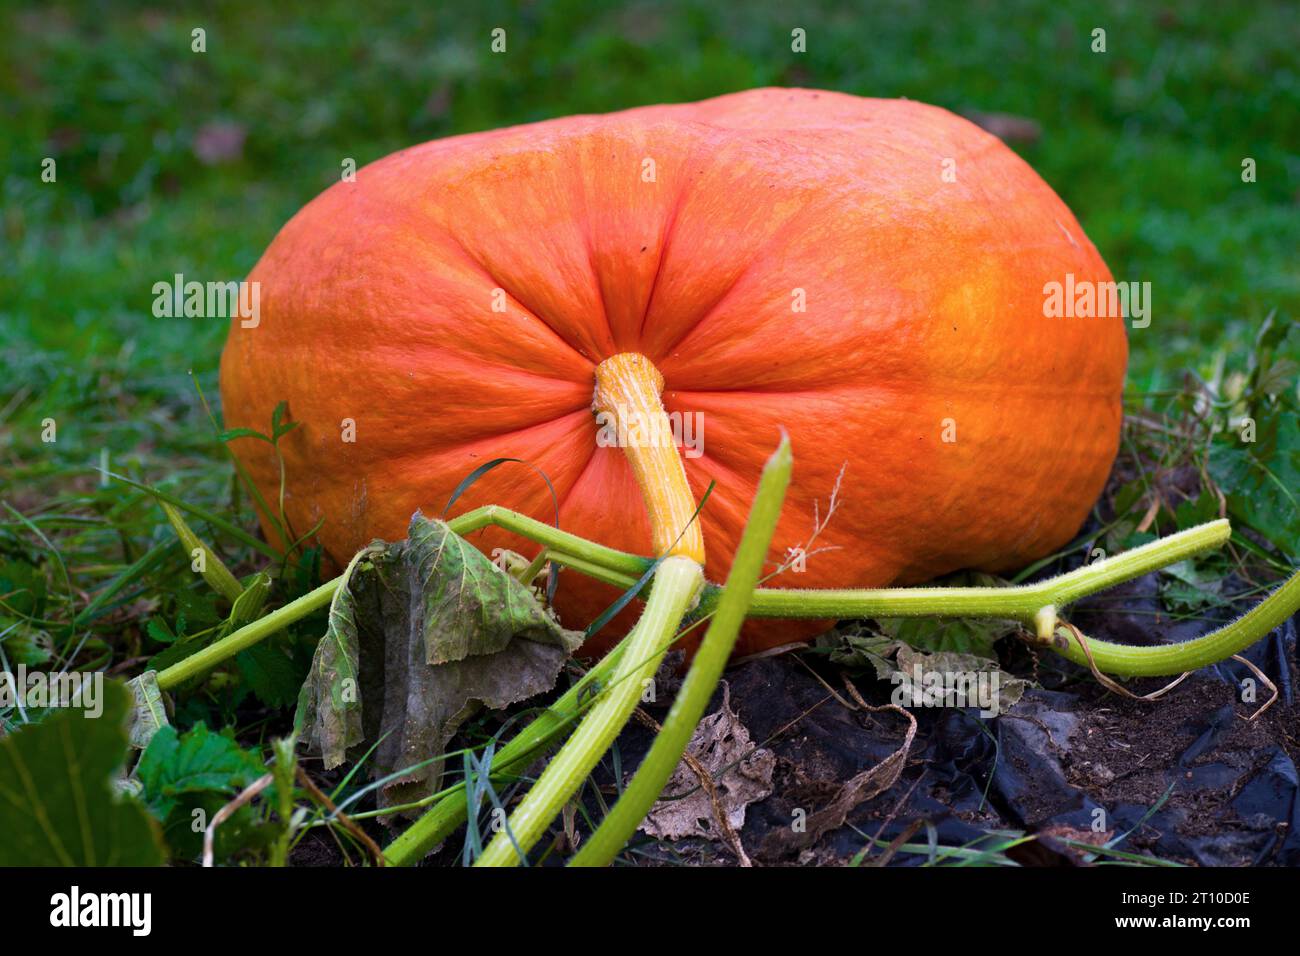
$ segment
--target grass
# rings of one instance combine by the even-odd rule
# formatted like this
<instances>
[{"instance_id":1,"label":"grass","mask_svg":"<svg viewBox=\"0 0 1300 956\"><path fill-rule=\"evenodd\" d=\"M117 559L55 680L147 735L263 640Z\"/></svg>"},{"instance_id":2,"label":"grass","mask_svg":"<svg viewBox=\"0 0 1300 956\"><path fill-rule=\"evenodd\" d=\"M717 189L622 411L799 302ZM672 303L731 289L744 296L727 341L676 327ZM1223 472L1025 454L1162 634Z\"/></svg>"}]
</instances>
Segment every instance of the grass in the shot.
<instances>
[{"instance_id":1,"label":"grass","mask_svg":"<svg viewBox=\"0 0 1300 956\"><path fill-rule=\"evenodd\" d=\"M814 4L797 15L772 2L739 19L710 3L627 4L593 15L588 5L484 3L465 10L379 2L360 13L350 4L278 4L273 11L226 4L196 12L141 10L129 4L9 7L0 16L7 69L0 79L0 138L11 145L3 164L4 236L11 253L0 262L1 423L14 454L30 467L89 463L106 446L115 461L165 442L169 451L193 451L203 420L185 377L192 371L212 395L225 321L152 318L152 285L178 273L206 280L244 276L285 219L336 178L346 156L362 164L424 139L569 113L700 98L762 84L798 84L933 102L957 111L1005 112L1033 118L1044 131L1038 142L1017 147L1074 209L1118 278L1152 282L1155 310L1151 328L1133 331L1130 387L1135 396L1178 387L1184 373L1243 368L1252 331L1270 310L1298 314L1300 277L1291 260L1299 244L1300 71L1292 56L1300 30L1285 4L1261 5L1247 17L1212 4L1166 13L1125 4L1091 13L1091 5L870 5L856 11ZM239 157L207 166L194 149L214 123L238 124L246 136ZM40 422L52 415L65 426L56 449L35 442ZM489 53L488 32L499 24L508 30L507 54ZM808 32L808 53L789 51L792 23ZM1258 163L1258 182L1241 183L1240 160L1249 154ZM1107 28L1107 53L1091 53L1091 29ZM190 30L207 30L207 53L191 53ZM57 160L57 182L39 181L44 157Z\"/></svg>"},{"instance_id":2,"label":"grass","mask_svg":"<svg viewBox=\"0 0 1300 956\"><path fill-rule=\"evenodd\" d=\"M201 396L214 397L225 320L157 319L150 312L153 284L177 273L203 280L245 276L285 219L337 178L345 157L362 164L429 138L575 113L696 99L760 85L800 85L932 102L958 112L1010 113L1040 124L1038 140L1013 144L1072 207L1118 278L1153 283L1153 324L1131 334L1130 406L1176 435L1130 428L1131 472L1109 519L1108 551L1190 523L1209 504L1172 497L1147 528L1139 520L1174 471L1203 459L1213 435L1197 427L1195 379L1223 386L1251 374L1255 332L1269 313L1299 315L1300 69L1300 23L1286 3L1262 3L1247 13L1210 3L1165 10L1132 4L1014 3L756 4L742 14L714 2L409 4L380 0L364 5L291 1L272 5L218 4L145 9L129 3L8 5L0 12L0 196L0 370L0 649L8 660L130 675L181 638L219 633L228 610L194 573L161 509L146 491L102 478L101 464L251 530L253 508L234 479ZM284 729L293 678L248 660L180 698L176 727L233 727L251 752ZM267 557L212 522L189 516L194 530L240 579L268 567ZM270 607L296 597L320 581L313 551L275 570ZM277 652L301 670L323 628L317 616L276 639ZM242 150L207 161L199 153L222 127L243 135ZM1288 562L1257 536L1237 541L1275 573ZM1275 348L1282 358L1300 358L1300 336L1291 334ZM507 53L489 52L490 30L507 29ZM807 53L789 49L794 27L807 31ZM1095 27L1106 29L1107 53L1090 51ZM1242 158L1256 160L1257 182L1241 181ZM190 51L194 28L205 29L206 53ZM40 180L46 157L57 161L55 183ZM1212 594L1192 614L1217 607Z\"/></svg>"}]
</instances>

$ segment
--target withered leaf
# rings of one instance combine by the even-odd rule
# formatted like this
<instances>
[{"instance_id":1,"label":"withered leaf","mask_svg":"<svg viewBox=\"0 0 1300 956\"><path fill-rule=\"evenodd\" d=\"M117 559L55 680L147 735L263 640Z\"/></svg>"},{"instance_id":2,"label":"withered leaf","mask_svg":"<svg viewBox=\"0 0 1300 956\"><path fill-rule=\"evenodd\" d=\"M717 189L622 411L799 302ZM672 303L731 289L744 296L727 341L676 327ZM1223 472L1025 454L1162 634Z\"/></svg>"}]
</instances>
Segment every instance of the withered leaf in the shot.
<instances>
[{"instance_id":1,"label":"withered leaf","mask_svg":"<svg viewBox=\"0 0 1300 956\"><path fill-rule=\"evenodd\" d=\"M157 671L149 670L127 682L127 686L133 693L133 706L128 726L130 745L134 748L143 750L160 728L169 724L161 691L157 682Z\"/></svg>"},{"instance_id":2,"label":"withered leaf","mask_svg":"<svg viewBox=\"0 0 1300 956\"><path fill-rule=\"evenodd\" d=\"M366 746L379 742L368 763L373 778L390 778L381 789L381 804L387 806L416 800L435 790L442 770L439 756L458 728L483 706L499 709L552 688L566 657L582 641L583 633L565 630L534 593L442 523L415 513L403 542L374 542L332 604L327 632L318 646L310 674L299 699L298 721L307 742L320 750L329 769Z\"/></svg>"},{"instance_id":3,"label":"withered leaf","mask_svg":"<svg viewBox=\"0 0 1300 956\"><path fill-rule=\"evenodd\" d=\"M893 659L897 669L889 676L903 699L898 701L902 706L939 706L978 707L990 716L1010 710L1020 699L1030 682L1001 671L996 661L975 655L946 651L928 653L900 644Z\"/></svg>"},{"instance_id":4,"label":"withered leaf","mask_svg":"<svg viewBox=\"0 0 1300 956\"><path fill-rule=\"evenodd\" d=\"M664 789L663 796L650 810L640 828L650 835L666 839L699 837L715 840L722 838L717 817L720 812L725 814L731 828L737 832L744 826L747 806L771 794L775 759L773 751L753 746L748 730L730 704L728 686L723 681L723 700L719 710L701 719L685 752L696 759L714 782L719 802L716 806L694 770L685 760L681 761Z\"/></svg>"}]
</instances>

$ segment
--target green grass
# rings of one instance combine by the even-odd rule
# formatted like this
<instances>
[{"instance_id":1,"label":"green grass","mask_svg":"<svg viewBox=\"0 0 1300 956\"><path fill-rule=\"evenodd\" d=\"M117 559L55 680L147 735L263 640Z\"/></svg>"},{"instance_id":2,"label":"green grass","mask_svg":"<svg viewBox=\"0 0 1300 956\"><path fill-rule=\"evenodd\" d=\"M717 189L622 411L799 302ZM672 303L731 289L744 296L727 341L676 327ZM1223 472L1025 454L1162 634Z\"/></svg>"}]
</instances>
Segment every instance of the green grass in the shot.
<instances>
[{"instance_id":1,"label":"green grass","mask_svg":"<svg viewBox=\"0 0 1300 956\"><path fill-rule=\"evenodd\" d=\"M913 3L842 5L763 3L742 16L714 3L405 4L379 0L360 9L350 3L213 4L185 12L138 9L132 4L34 6L3 13L4 59L0 137L8 146L3 166L4 232L11 254L0 268L4 327L11 345L79 358L116 353L127 342L158 371L212 372L226 328L221 321L156 320L149 314L150 286L175 272L207 277L241 277L293 211L336 179L344 156L364 163L424 139L571 113L695 99L764 84L817 86L863 94L926 100L957 111L1010 112L1039 122L1043 136L1021 152L1074 209L1118 277L1152 281L1157 309L1152 328L1134 333L1133 385L1146 391L1212 361L1215 347L1234 349L1271 308L1297 313L1300 277L1291 258L1300 242L1297 190L1300 186L1300 25L1285 4L1260 4L1248 14L1214 3L1169 12L1141 5ZM208 122L238 122L247 132L242 159L207 167L193 154L194 137ZM509 32L506 54L489 52L489 31L499 25ZM808 53L792 54L788 36L795 25L808 31ZM50 155L58 161L58 183L39 182L40 161ZM1258 182L1241 183L1242 157L1258 161ZM190 52L190 30L207 30L207 53ZM1107 29L1107 53L1090 52L1091 30Z\"/></svg>"}]
</instances>

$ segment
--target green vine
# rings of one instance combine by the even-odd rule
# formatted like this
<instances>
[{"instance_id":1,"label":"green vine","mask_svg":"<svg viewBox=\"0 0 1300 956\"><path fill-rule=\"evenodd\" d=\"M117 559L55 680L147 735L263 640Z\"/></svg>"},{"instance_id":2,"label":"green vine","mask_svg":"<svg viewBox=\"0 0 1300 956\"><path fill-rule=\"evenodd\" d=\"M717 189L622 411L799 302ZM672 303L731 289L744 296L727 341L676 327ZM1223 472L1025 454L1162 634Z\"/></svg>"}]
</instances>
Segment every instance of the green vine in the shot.
<instances>
[{"instance_id":1,"label":"green vine","mask_svg":"<svg viewBox=\"0 0 1300 956\"><path fill-rule=\"evenodd\" d=\"M698 562L674 555L658 561L613 549L498 506L478 508L448 522L452 531L463 536L493 525L540 544L543 553L528 566L534 576L541 571L543 559L627 590L654 568L642 618L621 644L499 751L489 773L496 783L519 771L577 724L576 730L477 861L479 865L519 864L619 733L636 703L645 679L652 675L693 601L692 619L714 618L664 728L622 799L572 863L599 866L614 856L656 798L684 748L732 648L743 618L976 617L1015 620L1030 628L1029 640L1102 673L1125 677L1175 675L1231 657L1258 641L1300 608L1299 572L1241 618L1197 639L1178 644L1138 647L1090 639L1060 618L1060 611L1078 599L1227 543L1232 531L1227 520L1213 521L1040 582L1008 587L947 588L935 587L833 590L755 588L749 565L766 557L767 543L788 475L789 446L784 441L769 463L726 587L705 583ZM202 674L277 631L331 603L346 573L158 673L158 688L168 691ZM412 865L462 823L469 810L462 783L431 797L429 810L389 846L384 857L391 865Z\"/></svg>"}]
</instances>

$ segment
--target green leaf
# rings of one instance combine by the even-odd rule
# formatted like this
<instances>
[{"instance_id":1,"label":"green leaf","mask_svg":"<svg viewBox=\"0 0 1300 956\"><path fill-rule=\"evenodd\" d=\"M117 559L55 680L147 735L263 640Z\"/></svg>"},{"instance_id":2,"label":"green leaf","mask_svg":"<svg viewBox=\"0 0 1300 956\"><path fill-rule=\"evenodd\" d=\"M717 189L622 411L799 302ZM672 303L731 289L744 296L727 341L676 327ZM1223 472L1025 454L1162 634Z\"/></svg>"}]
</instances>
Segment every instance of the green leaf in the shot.
<instances>
[{"instance_id":1,"label":"green leaf","mask_svg":"<svg viewBox=\"0 0 1300 956\"><path fill-rule=\"evenodd\" d=\"M227 442L239 438L253 438L270 443L273 443L271 438L260 432L250 428L240 427L222 431L218 436L218 440L222 442Z\"/></svg>"},{"instance_id":2,"label":"green leaf","mask_svg":"<svg viewBox=\"0 0 1300 956\"><path fill-rule=\"evenodd\" d=\"M1295 320L1285 317L1279 319L1275 309L1266 316L1257 333L1254 354L1273 352L1281 345L1297 324Z\"/></svg>"},{"instance_id":3,"label":"green leaf","mask_svg":"<svg viewBox=\"0 0 1300 956\"><path fill-rule=\"evenodd\" d=\"M210 732L202 723L181 736L170 724L159 729L142 755L135 774L142 786L144 799L151 810L165 820L186 794L216 793L226 798L233 796L265 773L265 767L257 755L243 749L233 740L223 735Z\"/></svg>"},{"instance_id":4,"label":"green leaf","mask_svg":"<svg viewBox=\"0 0 1300 956\"><path fill-rule=\"evenodd\" d=\"M151 638L168 645L149 660L149 669L161 671L196 653L216 640L259 617L265 605L272 583L269 574L261 572L250 577L233 603L229 616L214 629L208 628L219 620L213 596L186 590L175 592L178 609L178 637L161 619L151 619L146 629ZM263 657L263 645L258 645L250 658L247 651L236 658L254 690L262 700L275 706L283 706L294 701L300 680L299 668L294 668L290 677L277 660ZM185 631L191 623L208 633L186 637Z\"/></svg>"},{"instance_id":5,"label":"green leaf","mask_svg":"<svg viewBox=\"0 0 1300 956\"><path fill-rule=\"evenodd\" d=\"M0 616L0 633L5 634L0 640L0 645L10 666L15 667L21 664L30 667L39 666L48 662L53 657L53 641L49 634L22 621L14 621Z\"/></svg>"},{"instance_id":6,"label":"green leaf","mask_svg":"<svg viewBox=\"0 0 1300 956\"><path fill-rule=\"evenodd\" d=\"M312 590L321 583L320 575L322 548L316 547L303 550L299 561L294 571L292 579L292 587L288 596L291 599L301 596ZM282 578L282 585L286 582Z\"/></svg>"},{"instance_id":7,"label":"green leaf","mask_svg":"<svg viewBox=\"0 0 1300 956\"><path fill-rule=\"evenodd\" d=\"M1290 318L1280 318L1274 310L1264 320L1257 335L1249 366L1250 391L1255 394L1256 402L1250 413L1256 416L1260 414L1261 399L1267 396L1277 396L1294 386L1298 365L1293 359L1277 354L1292 331L1300 325Z\"/></svg>"},{"instance_id":8,"label":"green leaf","mask_svg":"<svg viewBox=\"0 0 1300 956\"><path fill-rule=\"evenodd\" d=\"M1265 416L1256 421L1255 442L1243 442L1239 431L1229 430L1211 445L1209 460L1210 474L1227 496L1230 516L1254 529L1289 556L1300 556L1300 413L1291 402L1283 401L1267 409Z\"/></svg>"},{"instance_id":9,"label":"green leaf","mask_svg":"<svg viewBox=\"0 0 1300 956\"><path fill-rule=\"evenodd\" d=\"M291 422L287 424L283 424L283 417L287 410L287 401L282 400L278 403L273 411L272 418L272 437L273 441L278 439L300 425L302 422Z\"/></svg>"},{"instance_id":10,"label":"green leaf","mask_svg":"<svg viewBox=\"0 0 1300 956\"><path fill-rule=\"evenodd\" d=\"M299 693L303 678L303 672L276 642L267 640L235 655L235 661L244 679L258 699L269 706L277 708L293 704Z\"/></svg>"},{"instance_id":11,"label":"green leaf","mask_svg":"<svg viewBox=\"0 0 1300 956\"><path fill-rule=\"evenodd\" d=\"M0 645L10 666L37 666L48 662L52 655L52 640L46 632L28 622L27 618L40 619L45 613L47 590L46 578L40 569L22 561L6 560L0 562L0 611L9 612L0 616Z\"/></svg>"},{"instance_id":12,"label":"green leaf","mask_svg":"<svg viewBox=\"0 0 1300 956\"><path fill-rule=\"evenodd\" d=\"M183 628L178 625L177 630L178 634L189 633L222 623L223 618L216 608L216 596L206 591L183 589L174 592L178 615L178 620L183 617L188 626Z\"/></svg>"},{"instance_id":13,"label":"green leaf","mask_svg":"<svg viewBox=\"0 0 1300 956\"><path fill-rule=\"evenodd\" d=\"M1175 519L1178 530L1185 530L1219 518L1219 503L1216 495L1207 487L1203 489L1196 499L1187 499L1179 503L1175 511Z\"/></svg>"},{"instance_id":14,"label":"green leaf","mask_svg":"<svg viewBox=\"0 0 1300 956\"><path fill-rule=\"evenodd\" d=\"M885 635L918 649L973 654L986 658L995 658L994 646L998 640L1017 631L1019 625L1013 622L995 620L910 618L881 621L881 629Z\"/></svg>"},{"instance_id":15,"label":"green leaf","mask_svg":"<svg viewBox=\"0 0 1300 956\"><path fill-rule=\"evenodd\" d=\"M340 764L350 749L379 740L370 769L376 777L404 771L380 791L384 806L422 797L433 791L441 772L438 757L459 726L482 707L499 708L551 689L568 654L581 642L582 634L563 629L533 593L441 522L415 514L405 541L387 545L377 541L367 561L358 564L333 606L326 636L321 640L299 703L298 721L305 738L322 752L327 768Z\"/></svg>"},{"instance_id":16,"label":"green leaf","mask_svg":"<svg viewBox=\"0 0 1300 956\"><path fill-rule=\"evenodd\" d=\"M1117 516L1122 516L1137 508L1147 491L1147 483L1141 479L1135 479L1120 486L1114 493L1112 497L1112 505Z\"/></svg>"},{"instance_id":17,"label":"green leaf","mask_svg":"<svg viewBox=\"0 0 1300 956\"><path fill-rule=\"evenodd\" d=\"M1273 396L1281 395L1294 385L1297 374L1300 370L1300 365L1288 358L1276 358L1266 366L1262 366L1257 376L1256 388L1262 395Z\"/></svg>"},{"instance_id":18,"label":"green leaf","mask_svg":"<svg viewBox=\"0 0 1300 956\"><path fill-rule=\"evenodd\" d=\"M1160 569L1160 593L1164 604L1172 612L1193 612L1222 604L1223 572L1199 568L1192 559L1187 559Z\"/></svg>"},{"instance_id":19,"label":"green leaf","mask_svg":"<svg viewBox=\"0 0 1300 956\"><path fill-rule=\"evenodd\" d=\"M158 643L169 645L175 643L177 636L162 618L150 618L146 626L146 632L151 639Z\"/></svg>"},{"instance_id":20,"label":"green leaf","mask_svg":"<svg viewBox=\"0 0 1300 956\"><path fill-rule=\"evenodd\" d=\"M270 575L263 571L253 575L233 603L227 623L227 633L248 624L260 617L268 597L272 581Z\"/></svg>"},{"instance_id":21,"label":"green leaf","mask_svg":"<svg viewBox=\"0 0 1300 956\"><path fill-rule=\"evenodd\" d=\"M113 783L129 752L126 725L132 694L119 682L105 682L102 714L90 718L83 708L65 709L38 724L30 725L0 740L0 866L152 866L163 862L157 830L144 808L132 799L116 797Z\"/></svg>"},{"instance_id":22,"label":"green leaf","mask_svg":"<svg viewBox=\"0 0 1300 956\"><path fill-rule=\"evenodd\" d=\"M40 618L44 616L47 588L45 576L40 570L24 562L7 560L0 563L0 601L5 605L5 609L19 617Z\"/></svg>"}]
</instances>

